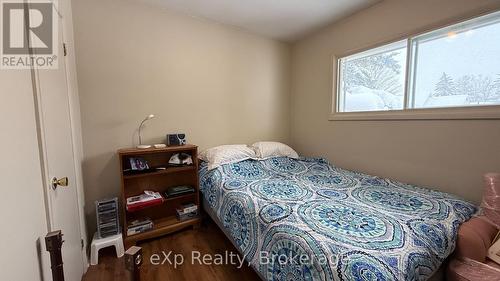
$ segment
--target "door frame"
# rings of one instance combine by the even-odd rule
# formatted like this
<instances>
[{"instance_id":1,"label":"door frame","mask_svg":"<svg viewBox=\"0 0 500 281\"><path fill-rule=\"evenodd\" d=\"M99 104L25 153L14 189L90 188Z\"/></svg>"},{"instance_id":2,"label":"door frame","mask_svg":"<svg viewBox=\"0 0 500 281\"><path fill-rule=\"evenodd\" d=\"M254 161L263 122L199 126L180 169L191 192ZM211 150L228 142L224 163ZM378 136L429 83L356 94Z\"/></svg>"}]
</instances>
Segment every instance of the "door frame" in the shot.
<instances>
[{"instance_id":1,"label":"door frame","mask_svg":"<svg viewBox=\"0 0 500 281\"><path fill-rule=\"evenodd\" d=\"M83 246L81 250L83 274L87 271L89 265L86 248L87 248L87 237L84 207L84 196L82 171L83 151L80 110L76 73L76 68L71 9L71 1L58 1L58 6L54 6L56 13L62 23L63 34L59 34L66 45L68 55L58 54L58 59L65 63L66 80L71 136L72 149L74 162L73 164L75 173L75 183L79 221L79 226L80 237L83 241ZM50 179L47 168L48 164L48 160L46 147L44 125L41 108L42 108L39 83L39 76L38 69L32 67L31 72L34 97L34 105L40 156L40 161L43 184L42 186L43 190L46 216L47 220L47 232L53 231L54 215L52 211L52 204L49 193L51 188ZM46 272L51 272L48 268Z\"/></svg>"}]
</instances>

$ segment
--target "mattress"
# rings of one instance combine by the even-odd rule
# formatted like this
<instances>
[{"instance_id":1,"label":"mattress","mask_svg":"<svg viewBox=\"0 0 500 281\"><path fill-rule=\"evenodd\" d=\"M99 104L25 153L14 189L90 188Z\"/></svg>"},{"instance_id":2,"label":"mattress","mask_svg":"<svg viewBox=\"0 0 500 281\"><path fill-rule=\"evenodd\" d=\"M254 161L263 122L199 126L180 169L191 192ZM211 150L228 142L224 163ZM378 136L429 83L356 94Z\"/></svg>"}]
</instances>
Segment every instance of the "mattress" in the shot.
<instances>
[{"instance_id":1,"label":"mattress","mask_svg":"<svg viewBox=\"0 0 500 281\"><path fill-rule=\"evenodd\" d=\"M361 173L346 170L330 165L325 159L309 158L292 159L283 156L260 161L248 160L223 166L209 171L203 161L200 166L200 188L207 206L217 219L219 224L245 258L264 280L428 280L453 250L459 225L470 218L476 211L476 206L452 195Z\"/></svg>"}]
</instances>

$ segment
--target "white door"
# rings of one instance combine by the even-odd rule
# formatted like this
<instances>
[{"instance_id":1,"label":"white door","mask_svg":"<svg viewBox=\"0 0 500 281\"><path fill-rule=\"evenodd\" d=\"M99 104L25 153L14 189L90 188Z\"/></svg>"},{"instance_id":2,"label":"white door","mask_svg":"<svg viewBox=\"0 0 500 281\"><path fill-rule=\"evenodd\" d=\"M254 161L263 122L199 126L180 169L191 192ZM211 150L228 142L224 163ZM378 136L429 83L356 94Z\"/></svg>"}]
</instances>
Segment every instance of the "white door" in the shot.
<instances>
[{"instance_id":1,"label":"white door","mask_svg":"<svg viewBox=\"0 0 500 281\"><path fill-rule=\"evenodd\" d=\"M55 70L36 70L40 117L41 121L41 131L44 155L45 171L47 186L49 217L49 223L51 231L62 230L64 241L62 251L65 280L70 281L81 280L84 269L83 261L79 211L74 157L69 97L66 66L63 47L64 42L62 20L59 19L58 45L59 49L58 54L59 68ZM58 186L53 190L51 182L53 178L59 179L68 178L68 186Z\"/></svg>"}]
</instances>

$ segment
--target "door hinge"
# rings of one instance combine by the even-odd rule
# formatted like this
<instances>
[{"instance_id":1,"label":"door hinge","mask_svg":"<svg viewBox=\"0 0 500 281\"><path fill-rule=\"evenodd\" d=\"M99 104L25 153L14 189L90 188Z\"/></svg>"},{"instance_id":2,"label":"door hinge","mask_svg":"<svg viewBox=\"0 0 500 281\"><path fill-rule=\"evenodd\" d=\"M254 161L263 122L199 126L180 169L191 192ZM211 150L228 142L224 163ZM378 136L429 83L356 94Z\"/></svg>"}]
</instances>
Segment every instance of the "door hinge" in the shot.
<instances>
[{"instance_id":1,"label":"door hinge","mask_svg":"<svg viewBox=\"0 0 500 281\"><path fill-rule=\"evenodd\" d=\"M81 239L81 249L84 249L84 239Z\"/></svg>"},{"instance_id":2,"label":"door hinge","mask_svg":"<svg viewBox=\"0 0 500 281\"><path fill-rule=\"evenodd\" d=\"M67 44L63 43L63 52L64 56L67 56L67 50L66 45Z\"/></svg>"}]
</instances>

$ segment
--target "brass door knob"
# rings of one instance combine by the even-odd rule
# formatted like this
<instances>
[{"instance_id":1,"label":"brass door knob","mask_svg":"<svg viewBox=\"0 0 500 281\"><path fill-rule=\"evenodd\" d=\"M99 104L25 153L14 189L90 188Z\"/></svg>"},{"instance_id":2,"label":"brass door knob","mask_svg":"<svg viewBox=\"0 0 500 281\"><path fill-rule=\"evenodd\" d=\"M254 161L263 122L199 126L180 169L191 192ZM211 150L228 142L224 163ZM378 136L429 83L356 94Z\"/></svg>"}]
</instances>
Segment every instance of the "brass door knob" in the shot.
<instances>
[{"instance_id":1,"label":"brass door knob","mask_svg":"<svg viewBox=\"0 0 500 281\"><path fill-rule=\"evenodd\" d=\"M63 186L64 187L68 186L68 182L69 182L67 177L65 177L58 179L55 176L52 180L52 186L54 190L59 186Z\"/></svg>"}]
</instances>

